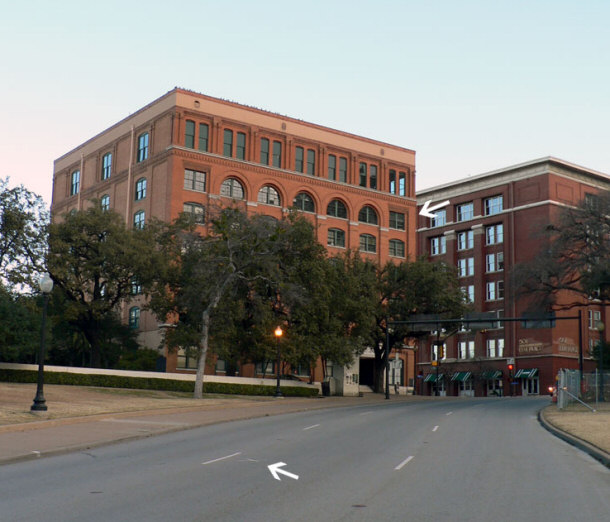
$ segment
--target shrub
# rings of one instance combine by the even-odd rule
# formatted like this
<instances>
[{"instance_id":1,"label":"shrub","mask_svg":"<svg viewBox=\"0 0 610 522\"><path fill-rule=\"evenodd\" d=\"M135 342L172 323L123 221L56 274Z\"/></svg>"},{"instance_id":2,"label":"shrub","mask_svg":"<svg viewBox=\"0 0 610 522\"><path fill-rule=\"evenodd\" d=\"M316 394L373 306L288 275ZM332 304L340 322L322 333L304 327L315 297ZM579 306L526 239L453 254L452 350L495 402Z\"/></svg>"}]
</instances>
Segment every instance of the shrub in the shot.
<instances>
[{"instance_id":1,"label":"shrub","mask_svg":"<svg viewBox=\"0 0 610 522\"><path fill-rule=\"evenodd\" d=\"M134 377L114 375L84 374L59 372L45 372L44 377L45 384L72 385L117 388L160 390L165 391L194 392L194 381L186 381L156 378L152 377ZM203 387L204 393L251 395L273 396L275 392L274 386L211 382L204 382ZM33 370L0 369L0 382L37 383L37 372ZM313 388L282 386L281 390L284 396L301 397L312 397L318 395L318 390Z\"/></svg>"}]
</instances>

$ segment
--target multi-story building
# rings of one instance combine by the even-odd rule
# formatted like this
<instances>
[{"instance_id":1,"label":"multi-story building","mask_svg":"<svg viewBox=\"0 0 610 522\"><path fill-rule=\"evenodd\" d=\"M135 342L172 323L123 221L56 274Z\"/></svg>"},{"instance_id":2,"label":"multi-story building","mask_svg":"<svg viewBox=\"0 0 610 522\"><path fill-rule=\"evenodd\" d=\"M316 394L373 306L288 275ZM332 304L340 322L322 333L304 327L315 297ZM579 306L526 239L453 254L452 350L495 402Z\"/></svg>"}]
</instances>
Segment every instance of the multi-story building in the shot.
<instances>
[{"instance_id":1,"label":"multi-story building","mask_svg":"<svg viewBox=\"0 0 610 522\"><path fill-rule=\"evenodd\" d=\"M499 318L519 318L529 313L545 315L549 310L530 310L525 298L513 298L509 275L515 265L532 259L540 249L542 228L557 220L560 209L576 205L591 194L610 189L610 176L551 157L547 157L417 192L419 208L430 200L433 205L449 201L448 205L436 211L434 219L418 216L418 248L421 255L455 266L464 292L477 312L491 312ZM472 395L524 395L546 393L549 386L553 386L559 368L579 369L579 353L586 370L594 368L589 349L600 339L599 322L607 323L607 311L594 301L582 300L582 306L557 312L554 324L516 321L497 322L480 331L475 328L454 333L438 332L420 341L418 353L418 391L423 394ZM580 333L578 318L579 312L582 320ZM439 367L431 365L438 357Z\"/></svg>"},{"instance_id":2,"label":"multi-story building","mask_svg":"<svg viewBox=\"0 0 610 522\"><path fill-rule=\"evenodd\" d=\"M248 212L262 213L279 219L290 206L299 209L314 222L319 239L332 255L352 248L380 263L414 257L416 249L415 151L185 90L176 88L57 159L54 166L52 214L56 216L87 206L94 197L105 207L120 212L133 227L143 226L152 216L170 222L182 212L195 213L202 227L206 227L206 215L212 205L237 204ZM136 302L124 311L125 320L139 330L141 341L148 346L158 347L160 337L157 319L141 311ZM178 353L177 357L170 354L167 361L168 371L192 368L193 362L185 353Z\"/></svg>"}]
</instances>

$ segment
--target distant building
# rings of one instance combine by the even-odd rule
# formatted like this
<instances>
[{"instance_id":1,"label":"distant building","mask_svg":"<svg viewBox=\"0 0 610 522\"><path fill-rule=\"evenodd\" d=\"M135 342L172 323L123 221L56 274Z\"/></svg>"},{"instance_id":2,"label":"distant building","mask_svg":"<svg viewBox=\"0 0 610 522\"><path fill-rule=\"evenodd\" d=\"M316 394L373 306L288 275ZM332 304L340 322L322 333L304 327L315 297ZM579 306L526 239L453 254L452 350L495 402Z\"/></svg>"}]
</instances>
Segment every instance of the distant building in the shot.
<instances>
[{"instance_id":1,"label":"distant building","mask_svg":"<svg viewBox=\"0 0 610 522\"><path fill-rule=\"evenodd\" d=\"M441 260L456 267L461 285L477 312L492 312L498 317L521 317L526 311L525 301L514 301L509 290L509 275L516 264L533 258L540 249L536 235L545 225L555 221L560 209L580 203L587 195L610 189L610 176L551 157L547 157L420 191L417 195L419 209L429 200L433 205L449 200L449 205L437 211L434 219L418 216L418 251L432 260ZM555 385L555 376L560 368L578 369L580 349L583 353L585 370L592 370L594 365L589 356L590 349L601 337L596 325L600 320L607 324L608 313L598 303L583 301L580 310L582 314L582 330L578 331L578 321L559 319L578 315L579 308L557 312L555 326L516 322L497 323L483 332L467 331L459 332L445 339L444 351L435 346L436 334L420 340L417 354L418 392L424 394L461 395L491 396L496 395L534 395L548 392L547 387ZM438 370L431 365L437 355L442 356ZM515 364L511 372L508 364Z\"/></svg>"},{"instance_id":2,"label":"distant building","mask_svg":"<svg viewBox=\"0 0 610 522\"><path fill-rule=\"evenodd\" d=\"M132 226L143 226L152 216L170 222L182 212L193 213L205 228L209 206L235 204L251 213L262 213L278 219L291 207L295 207L309 217L316 227L318 238L332 254L354 248L381 264L391 259L399 261L416 255L415 152L411 150L193 92L176 88L56 160L54 167L52 212L54 216L85 207L96 197L104 207L120 212ZM140 310L137 300L123 311L125 320L140 332L140 341L151 347L159 346L160 334L156 318ZM195 362L184 353L168 354L167 371L191 370ZM341 378L343 383L358 383L358 367ZM223 371L223 361L218 361L216 368L209 368L210 372ZM245 368L241 371L252 374L257 370ZM371 373L365 360L365 375ZM399 381L405 385L404 370Z\"/></svg>"}]
</instances>

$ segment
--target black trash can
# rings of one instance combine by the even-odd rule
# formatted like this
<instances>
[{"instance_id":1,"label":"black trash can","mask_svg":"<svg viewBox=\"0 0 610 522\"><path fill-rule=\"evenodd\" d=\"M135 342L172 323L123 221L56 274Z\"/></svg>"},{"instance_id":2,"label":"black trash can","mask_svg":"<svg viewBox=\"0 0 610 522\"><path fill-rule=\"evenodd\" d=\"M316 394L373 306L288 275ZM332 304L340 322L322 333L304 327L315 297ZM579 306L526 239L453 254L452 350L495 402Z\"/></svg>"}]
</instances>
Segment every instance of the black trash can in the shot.
<instances>
[{"instance_id":1,"label":"black trash can","mask_svg":"<svg viewBox=\"0 0 610 522\"><path fill-rule=\"evenodd\" d=\"M330 382L328 381L323 381L321 384L322 391L322 395L326 397L330 396Z\"/></svg>"}]
</instances>

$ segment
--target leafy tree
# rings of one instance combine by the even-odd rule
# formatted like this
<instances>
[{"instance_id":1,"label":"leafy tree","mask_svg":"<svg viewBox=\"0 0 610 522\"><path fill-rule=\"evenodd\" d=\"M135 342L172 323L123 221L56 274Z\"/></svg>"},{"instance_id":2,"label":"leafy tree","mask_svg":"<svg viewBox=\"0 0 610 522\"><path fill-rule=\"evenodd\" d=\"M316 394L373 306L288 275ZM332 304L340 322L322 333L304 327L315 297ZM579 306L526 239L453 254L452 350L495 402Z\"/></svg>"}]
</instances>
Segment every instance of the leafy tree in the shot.
<instances>
[{"instance_id":1,"label":"leafy tree","mask_svg":"<svg viewBox=\"0 0 610 522\"><path fill-rule=\"evenodd\" d=\"M74 332L82 334L90 348L90 365L99 368L104 357L109 364L111 358L108 352L107 331L116 321L119 304L132 297L133 283L140 285L144 293L151 291L157 285L163 285L168 272L173 253L172 240L174 232L161 223L153 222L142 229L127 228L123 217L112 211L104 211L96 201L86 210L65 215L62 220L50 225L50 235L48 269L64 302L63 316Z\"/></svg>"},{"instance_id":2,"label":"leafy tree","mask_svg":"<svg viewBox=\"0 0 610 522\"><path fill-rule=\"evenodd\" d=\"M381 393L386 350L402 343L405 338L413 334L409 330L408 325L396 325L389 328L390 347L386 346L386 335L389 321L406 321L416 314L435 314L448 319L462 317L469 307L459 284L455 270L444 263L432 263L423 258L412 261L408 261L398 264L389 262L377 272L377 304L375 318L377 327L373 344L375 359L374 390Z\"/></svg>"},{"instance_id":3,"label":"leafy tree","mask_svg":"<svg viewBox=\"0 0 610 522\"><path fill-rule=\"evenodd\" d=\"M531 307L536 309L565 308L582 305L584 299L595 299L606 304L610 303L610 210L610 192L606 191L597 195L590 195L577 206L563 209L554 224L546 225L539 235L541 247L532 260L518 265L514 270L513 281L519 296L528 296L531 300Z\"/></svg>"},{"instance_id":4,"label":"leafy tree","mask_svg":"<svg viewBox=\"0 0 610 522\"><path fill-rule=\"evenodd\" d=\"M46 228L49 218L48 212L42 199L22 186L8 188L9 179L0 179L0 283L4 284L9 290L36 290L38 274L44 270L44 259L47 242Z\"/></svg>"},{"instance_id":5,"label":"leafy tree","mask_svg":"<svg viewBox=\"0 0 610 522\"><path fill-rule=\"evenodd\" d=\"M213 315L222 299L234 293L238 282L244 283L254 292L254 282L266 281L272 288L281 278L280 250L284 248L288 222L284 220L279 222L260 215L250 217L235 208L218 209L217 216L213 217L208 235L203 236L193 233L183 236L181 255L166 289L159 289L151 301L151 307L159 317L177 318L176 327L168 330L166 337L169 347L194 347L197 354L197 370L194 396L199 399L202 395L203 377L209 346Z\"/></svg>"},{"instance_id":6,"label":"leafy tree","mask_svg":"<svg viewBox=\"0 0 610 522\"><path fill-rule=\"evenodd\" d=\"M0 283L0 360L5 362L24 363L35 363L40 342L41 310L38 296L34 296L23 294L10 294Z\"/></svg>"}]
</instances>

